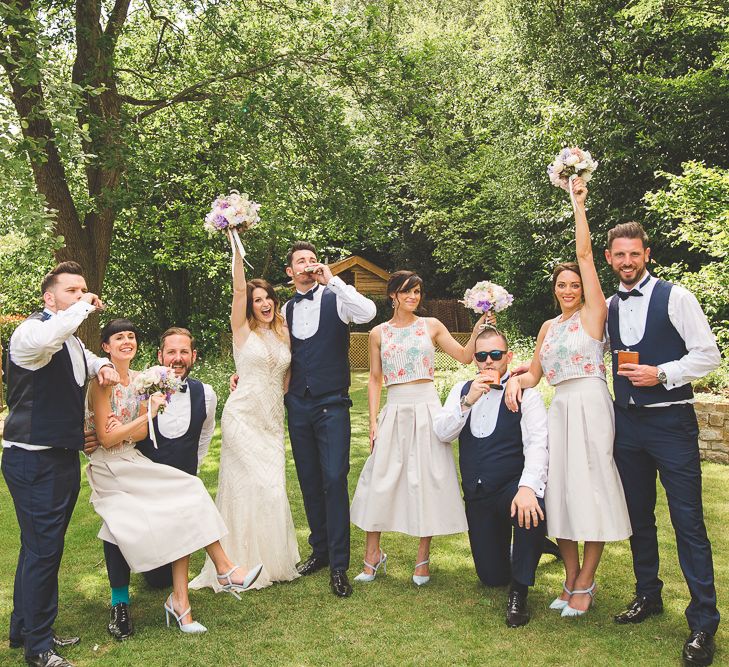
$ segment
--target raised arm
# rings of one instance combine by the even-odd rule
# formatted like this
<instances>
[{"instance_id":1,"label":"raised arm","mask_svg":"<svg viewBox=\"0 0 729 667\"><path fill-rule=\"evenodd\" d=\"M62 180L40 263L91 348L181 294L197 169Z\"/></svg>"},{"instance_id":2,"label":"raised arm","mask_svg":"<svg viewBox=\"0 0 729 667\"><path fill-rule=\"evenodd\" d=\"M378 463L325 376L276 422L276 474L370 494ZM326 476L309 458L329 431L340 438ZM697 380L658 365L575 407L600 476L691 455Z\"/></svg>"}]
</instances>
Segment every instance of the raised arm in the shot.
<instances>
[{"instance_id":1,"label":"raised arm","mask_svg":"<svg viewBox=\"0 0 729 667\"><path fill-rule=\"evenodd\" d=\"M373 451L377 434L377 418L379 411L383 377L380 352L381 346L381 340L380 327L377 326L371 330L368 338L369 348L370 370L368 384L368 394L370 437L370 451Z\"/></svg>"},{"instance_id":2,"label":"raised arm","mask_svg":"<svg viewBox=\"0 0 729 667\"><path fill-rule=\"evenodd\" d=\"M483 314L474 326L469 340L465 346L463 346L455 340L444 324L436 318L426 318L430 334L434 343L438 345L442 350L457 361L466 365L472 362L475 349L475 341L485 322L493 320L493 315Z\"/></svg>"},{"instance_id":3,"label":"raised arm","mask_svg":"<svg viewBox=\"0 0 729 667\"><path fill-rule=\"evenodd\" d=\"M571 185L571 196L575 219L576 254L581 274L584 298L585 302L581 314L582 325L590 336L598 340L602 340L607 316L607 306L595 266L589 228L586 215L585 203L588 191L585 182L579 177L572 180Z\"/></svg>"},{"instance_id":4,"label":"raised arm","mask_svg":"<svg viewBox=\"0 0 729 667\"><path fill-rule=\"evenodd\" d=\"M247 289L244 263L242 258L237 251L235 254L233 277L233 296L231 312L231 326L234 345L238 347L242 346L246 341L250 332L250 328L248 324L246 316L247 302Z\"/></svg>"}]
</instances>

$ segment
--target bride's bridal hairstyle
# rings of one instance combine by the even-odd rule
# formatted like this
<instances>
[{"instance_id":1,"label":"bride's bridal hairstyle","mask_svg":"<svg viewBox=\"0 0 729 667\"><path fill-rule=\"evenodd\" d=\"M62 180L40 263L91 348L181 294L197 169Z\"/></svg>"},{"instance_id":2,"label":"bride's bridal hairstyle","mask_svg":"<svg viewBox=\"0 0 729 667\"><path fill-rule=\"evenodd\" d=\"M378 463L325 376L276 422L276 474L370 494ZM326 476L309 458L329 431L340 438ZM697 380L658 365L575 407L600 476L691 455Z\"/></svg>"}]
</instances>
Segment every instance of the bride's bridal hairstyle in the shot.
<instances>
[{"instance_id":1,"label":"bride's bridal hairstyle","mask_svg":"<svg viewBox=\"0 0 729 667\"><path fill-rule=\"evenodd\" d=\"M281 340L285 340L284 327L284 321L280 309L280 303L273 287L268 281L259 278L247 281L246 317L251 331L255 331L260 325L253 312L253 294L255 289L260 288L264 290L273 303L274 313L274 317L271 323L271 328Z\"/></svg>"}]
</instances>

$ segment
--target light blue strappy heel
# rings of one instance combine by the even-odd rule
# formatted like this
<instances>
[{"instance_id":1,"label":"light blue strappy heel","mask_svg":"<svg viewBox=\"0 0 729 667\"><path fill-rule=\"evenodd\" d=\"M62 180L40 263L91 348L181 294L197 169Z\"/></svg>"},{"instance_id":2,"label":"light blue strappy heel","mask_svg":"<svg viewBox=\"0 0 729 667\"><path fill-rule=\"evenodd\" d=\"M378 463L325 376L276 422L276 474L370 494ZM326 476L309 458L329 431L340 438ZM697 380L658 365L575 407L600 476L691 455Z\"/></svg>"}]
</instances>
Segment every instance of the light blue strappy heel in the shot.
<instances>
[{"instance_id":1,"label":"light blue strappy heel","mask_svg":"<svg viewBox=\"0 0 729 667\"><path fill-rule=\"evenodd\" d=\"M387 564L387 554L380 549L379 562L375 565L373 565L364 560L363 562L365 566L370 568L373 570L372 574L368 574L364 571L355 577L353 581L366 582L370 582L374 580L381 565L383 569L383 574L386 574Z\"/></svg>"},{"instance_id":2,"label":"light blue strappy heel","mask_svg":"<svg viewBox=\"0 0 729 667\"><path fill-rule=\"evenodd\" d=\"M561 615L563 617L580 617L587 613L590 607L592 607L594 600L595 583L594 580L592 584L588 589L576 590L572 590L572 595L577 594L590 594L590 602L587 610L578 610L568 605L563 608Z\"/></svg>"},{"instance_id":3,"label":"light blue strappy heel","mask_svg":"<svg viewBox=\"0 0 729 667\"><path fill-rule=\"evenodd\" d=\"M258 578L263 568L263 564L261 563L250 569L242 583L236 583L232 581L231 576L240 566L235 566L227 573L216 575L223 591L230 593L239 600L242 598L237 593L247 590ZM223 584L221 580L228 580Z\"/></svg>"},{"instance_id":4,"label":"light blue strappy heel","mask_svg":"<svg viewBox=\"0 0 729 667\"><path fill-rule=\"evenodd\" d=\"M412 577L413 582L418 586L421 586L429 582L430 578L430 575L417 575L413 574ZM415 569L423 565L429 564L429 558L415 565Z\"/></svg>"},{"instance_id":5,"label":"light blue strappy heel","mask_svg":"<svg viewBox=\"0 0 729 667\"><path fill-rule=\"evenodd\" d=\"M191 607L189 607L184 611L178 615L174 609L173 604L172 595L171 593L164 605L167 628L170 626L170 614L178 624L180 630L184 633L193 634L199 634L207 632L207 628L200 623L195 621L185 624L182 623L182 619L191 612Z\"/></svg>"},{"instance_id":6,"label":"light blue strappy heel","mask_svg":"<svg viewBox=\"0 0 729 667\"><path fill-rule=\"evenodd\" d=\"M560 597L556 597L549 606L549 609L561 611L569 605L569 600L564 600ZM574 591L570 591L566 586L566 582L563 582L563 589L568 595L572 595Z\"/></svg>"}]
</instances>

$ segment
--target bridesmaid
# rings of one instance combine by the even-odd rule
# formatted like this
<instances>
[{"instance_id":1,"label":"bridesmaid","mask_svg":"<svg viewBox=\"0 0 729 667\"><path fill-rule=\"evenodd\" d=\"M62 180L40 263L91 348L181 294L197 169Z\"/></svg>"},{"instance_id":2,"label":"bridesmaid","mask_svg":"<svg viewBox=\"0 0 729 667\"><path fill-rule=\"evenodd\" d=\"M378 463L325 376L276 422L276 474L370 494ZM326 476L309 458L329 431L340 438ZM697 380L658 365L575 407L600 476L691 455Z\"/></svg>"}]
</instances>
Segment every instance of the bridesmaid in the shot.
<instances>
[{"instance_id":1,"label":"bridesmaid","mask_svg":"<svg viewBox=\"0 0 729 667\"><path fill-rule=\"evenodd\" d=\"M261 572L260 564L246 573L231 562L218 541L228 530L200 479L170 466L153 462L136 449L135 443L147 437L147 409L155 416L165 399L161 393L151 396L148 406L138 400L133 384L136 373L129 368L137 350L137 337L135 324L125 319L115 319L105 326L101 333L103 350L110 358L121 380L116 386L101 387L98 383L92 383L87 396L87 426L96 432L100 447L89 456L87 475L91 489L91 502L103 521L99 536L104 542L104 550L113 599L124 605L126 636L132 635L131 620L128 616L129 569L141 573L172 562L173 591L164 605L168 626L171 615L184 633L203 633L207 628L192 619L188 593L188 570L190 554L203 547L215 563L217 578L225 589L235 595L250 586Z\"/></svg>"},{"instance_id":2,"label":"bridesmaid","mask_svg":"<svg viewBox=\"0 0 729 667\"><path fill-rule=\"evenodd\" d=\"M582 178L572 180L572 201L575 215L577 264L570 262L557 265L553 273L553 291L562 314L542 324L529 372L509 379L506 392L506 404L515 412L523 389L536 386L544 373L548 383L555 386L555 394L549 409L549 476L545 497L547 529L549 535L557 538L566 571L562 594L551 603L550 608L561 611L561 616L581 616L591 607L595 589L595 574L606 542L626 539L632 534L624 493L613 457L614 417L612 402L605 379L604 352L604 334L607 308L594 263L585 207L587 188ZM579 558L578 541L585 541L582 564Z\"/></svg>"},{"instance_id":3,"label":"bridesmaid","mask_svg":"<svg viewBox=\"0 0 729 667\"><path fill-rule=\"evenodd\" d=\"M363 572L354 581L372 581L381 565L386 570L387 555L380 549L380 536L382 531L396 531L420 538L413 580L419 586L429 581L429 553L432 536L466 532L467 526L451 446L439 441L433 430L433 418L442 406L433 382L435 344L460 363L469 363L473 355L474 340L485 317L478 322L465 349L458 343L438 319L415 315L423 295L423 280L412 271L393 272L386 290L392 300L393 314L391 320L374 327L369 336L370 373L368 386L370 429L370 454L361 473L351 507L351 522L367 532ZM382 382L387 386L387 403L378 417Z\"/></svg>"}]
</instances>

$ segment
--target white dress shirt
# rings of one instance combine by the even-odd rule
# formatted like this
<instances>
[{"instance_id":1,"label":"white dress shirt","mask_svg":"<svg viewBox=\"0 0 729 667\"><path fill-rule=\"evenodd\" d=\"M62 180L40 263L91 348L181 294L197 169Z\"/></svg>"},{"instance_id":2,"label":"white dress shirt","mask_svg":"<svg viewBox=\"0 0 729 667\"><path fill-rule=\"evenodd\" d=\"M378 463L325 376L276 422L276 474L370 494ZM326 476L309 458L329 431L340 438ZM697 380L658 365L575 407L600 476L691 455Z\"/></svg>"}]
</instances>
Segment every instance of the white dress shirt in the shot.
<instances>
[{"instance_id":1,"label":"white dress shirt","mask_svg":"<svg viewBox=\"0 0 729 667\"><path fill-rule=\"evenodd\" d=\"M175 392L171 397L170 402L165 408L163 412L157 416L157 425L160 432L166 438L178 438L185 434L189 428L191 417L191 405L189 387L186 392ZM198 471L208 451L214 432L217 401L217 397L213 389L210 385L203 383L206 412L206 417L201 430L198 449Z\"/></svg>"},{"instance_id":2,"label":"white dress shirt","mask_svg":"<svg viewBox=\"0 0 729 667\"><path fill-rule=\"evenodd\" d=\"M354 286L348 285L338 276L334 276L326 286L336 295L337 312L342 322L363 324L372 320L376 314L376 305L372 300L358 293ZM315 335L318 330L320 315L322 294L324 289L322 285L318 285L312 300L304 299L295 305L295 312L292 335L301 340L305 340ZM283 315L286 319L286 309L291 301L283 307Z\"/></svg>"},{"instance_id":3,"label":"white dress shirt","mask_svg":"<svg viewBox=\"0 0 729 667\"><path fill-rule=\"evenodd\" d=\"M682 286L674 284L669 295L668 306L669 320L683 339L688 353L680 359L660 364L659 368L666 373L667 380L664 386L670 390L705 376L719 366L721 358L715 339L704 313L695 296ZM636 345L644 336L648 314L648 309L653 290L659 280L646 272L635 286L643 295L618 300L619 325L621 339L626 348ZM671 404L665 402L651 405L646 407L659 407ZM644 280L647 275L649 281L642 287L638 287ZM629 291L622 283L618 291ZM693 402L693 399L675 402ZM607 300L609 306L612 297Z\"/></svg>"},{"instance_id":4,"label":"white dress shirt","mask_svg":"<svg viewBox=\"0 0 729 667\"><path fill-rule=\"evenodd\" d=\"M18 326L11 337L8 348L8 355L16 365L34 372L48 364L53 356L67 344L75 379L80 387L84 386L86 379L86 366L90 377L96 376L101 367L111 363L108 359L98 357L90 351L73 335L80 325L96 307L84 301L78 301L67 309L54 313L46 308L43 312L50 316L47 320L28 319ZM3 440L3 447L15 446L30 450L43 450L49 447Z\"/></svg>"},{"instance_id":5,"label":"white dress shirt","mask_svg":"<svg viewBox=\"0 0 729 667\"><path fill-rule=\"evenodd\" d=\"M547 412L540 394L537 389L527 389L523 391L521 408L522 412L521 427L525 462L519 486L527 486L532 489L537 497L542 498L546 489L549 457ZM465 425L470 413L471 418L470 425L471 433L478 438L485 438L492 434L495 428L504 391L492 389L484 395L469 409L463 408L460 404L461 391L466 381L461 381L452 388L444 405L435 417L433 425L437 437L444 442L450 442L456 439ZM501 379L504 384L509 376L509 372Z\"/></svg>"}]
</instances>

